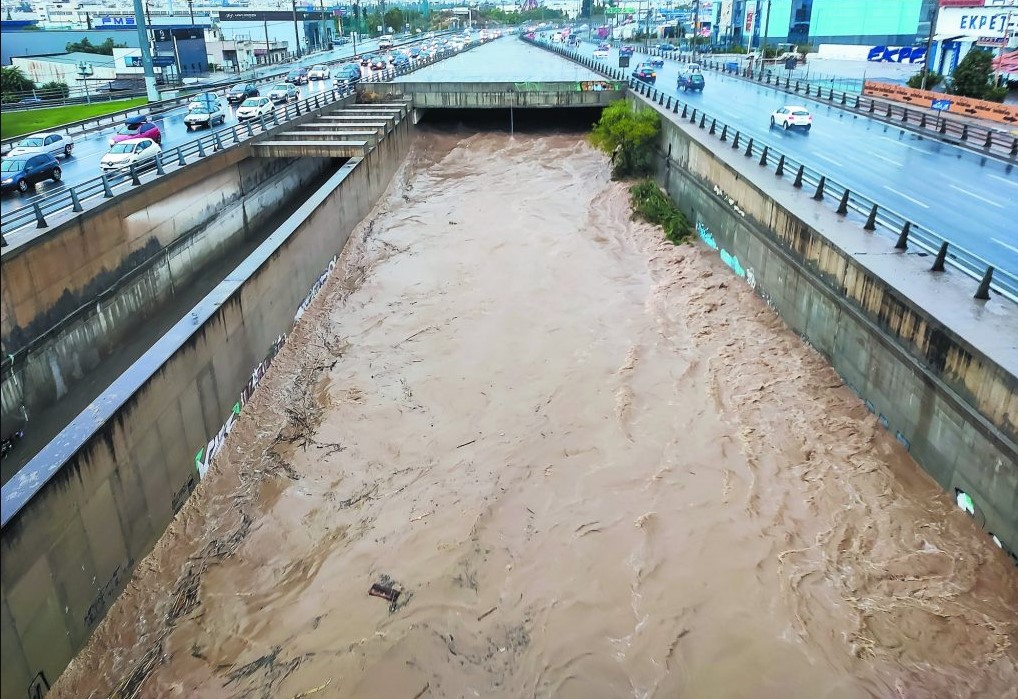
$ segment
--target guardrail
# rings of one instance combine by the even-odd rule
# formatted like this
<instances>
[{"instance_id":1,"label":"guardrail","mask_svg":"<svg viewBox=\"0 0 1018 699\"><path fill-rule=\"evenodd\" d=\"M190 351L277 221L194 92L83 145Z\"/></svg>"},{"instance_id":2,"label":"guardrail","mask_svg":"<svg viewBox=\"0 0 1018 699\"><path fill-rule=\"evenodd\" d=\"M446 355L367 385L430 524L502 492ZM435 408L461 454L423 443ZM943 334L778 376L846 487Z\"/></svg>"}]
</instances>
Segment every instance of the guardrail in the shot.
<instances>
[{"instance_id":1,"label":"guardrail","mask_svg":"<svg viewBox=\"0 0 1018 699\"><path fill-rule=\"evenodd\" d=\"M149 103L132 108L97 116L52 127L49 131L60 132L73 136L78 136L112 126L129 116L142 114L156 116L162 113L187 104L190 100L190 96L181 96ZM254 83L259 85L277 81L293 67L283 62L265 67L274 72L244 79L232 77L199 86L198 91L209 92L224 96L229 89L238 84ZM6 152L10 146L24 138L27 134L23 134L18 136L0 140L0 151ZM332 66L349 62L354 56L321 61L322 64ZM424 38L414 38L395 44L397 48L422 41ZM440 37L457 32L435 32L432 37ZM361 52L376 52L378 49L369 49ZM178 89L188 89L188 85ZM300 58L309 57L305 55Z\"/></svg>"},{"instance_id":2,"label":"guardrail","mask_svg":"<svg viewBox=\"0 0 1018 699\"><path fill-rule=\"evenodd\" d=\"M776 89L867 116L871 118L957 145L964 145L972 150L1010 162L1018 160L1018 133L946 116L929 110L862 95L855 92L837 90L809 81L784 77L766 70L762 71L729 66L730 61L707 59L702 55L697 62L704 67L720 73L732 75ZM649 56L694 62L692 54L680 54L676 52L663 52L654 47L642 51Z\"/></svg>"},{"instance_id":3,"label":"guardrail","mask_svg":"<svg viewBox=\"0 0 1018 699\"><path fill-rule=\"evenodd\" d=\"M352 94L356 88L356 83L339 89L323 92L284 106L274 108L271 116L239 123L227 128L222 128L161 153L142 170L133 166L112 175L107 173L59 190L4 215L0 224L1 245L18 244L18 231L50 228L50 220L59 215L80 213L90 204L107 200L122 192L192 163L196 160L237 145L289 120L300 116L308 111L322 108ZM447 50L402 69L390 69L364 78L358 82L372 83L387 82L473 48L477 45L473 44L458 51Z\"/></svg>"},{"instance_id":4,"label":"guardrail","mask_svg":"<svg viewBox=\"0 0 1018 699\"><path fill-rule=\"evenodd\" d=\"M523 40L564 56L592 70L617 80L627 80L631 90L673 113L677 119L687 120L736 150L741 149L747 159L755 159L761 167L773 168L776 176L786 182L790 177L793 188L812 188L814 200L825 205L835 204L835 212L840 216L857 215L865 232L881 230L895 240L894 249L902 251L913 245L935 257L930 272L943 272L950 266L979 282L974 297L978 299L988 299L990 290L1018 303L1018 276L1006 271L997 269L986 260L929 229L845 186L823 173L769 146L756 143L752 137L745 138L738 129L696 107L664 93L653 86L626 76L624 71L605 65L599 61L576 52L523 38Z\"/></svg>"}]
</instances>

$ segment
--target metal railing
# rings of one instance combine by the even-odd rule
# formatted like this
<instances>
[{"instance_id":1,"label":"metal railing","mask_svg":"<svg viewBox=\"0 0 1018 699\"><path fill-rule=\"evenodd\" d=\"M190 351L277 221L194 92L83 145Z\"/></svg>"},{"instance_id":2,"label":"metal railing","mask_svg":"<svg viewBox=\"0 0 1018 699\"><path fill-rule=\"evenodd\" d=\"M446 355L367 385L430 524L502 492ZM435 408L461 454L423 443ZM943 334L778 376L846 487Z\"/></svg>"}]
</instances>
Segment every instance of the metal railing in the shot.
<instances>
[{"instance_id":1,"label":"metal railing","mask_svg":"<svg viewBox=\"0 0 1018 699\"><path fill-rule=\"evenodd\" d=\"M1009 132L1006 126L997 128L964 119L954 118L927 109L862 95L856 91L839 90L809 80L781 76L768 70L756 71L749 68L731 67L730 62L701 56L696 61L703 67L720 73L727 74L859 114L911 131L932 137L1010 162L1018 161L1018 132ZM642 52L650 56L692 62L693 55L661 51L652 47ZM1011 129L1018 129L1018 124L1012 124Z\"/></svg>"},{"instance_id":2,"label":"metal railing","mask_svg":"<svg viewBox=\"0 0 1018 699\"><path fill-rule=\"evenodd\" d=\"M270 116L238 123L228 128L222 128L160 153L141 168L133 166L112 174L106 173L43 196L28 204L4 214L0 226L4 245L15 245L20 242L18 232L49 228L56 217L83 212L90 205L95 205L165 174L186 166L200 159L240 144L290 120L315 110L321 109L356 92L355 83L302 99L294 103L274 108ZM460 50L447 50L400 69L391 68L364 78L358 82L373 83L387 82L473 48L473 44Z\"/></svg>"},{"instance_id":3,"label":"metal railing","mask_svg":"<svg viewBox=\"0 0 1018 699\"><path fill-rule=\"evenodd\" d=\"M755 159L761 167L773 168L775 175L795 188L812 190L814 200L823 205L833 206L839 216L857 218L864 230L870 232L881 231L895 240L894 249L903 251L913 246L935 257L930 272L940 273L951 267L979 282L974 297L988 300L990 290L1018 303L1018 276L1006 271L997 269L986 260L890 208L854 191L823 173L768 145L756 143L752 137L744 137L739 130L697 107L658 90L655 86L627 77L623 70L610 67L591 57L545 43L522 39L564 56L592 70L617 80L628 80L630 90L672 113L677 120L686 120L736 150L741 150L747 159Z\"/></svg>"}]
</instances>

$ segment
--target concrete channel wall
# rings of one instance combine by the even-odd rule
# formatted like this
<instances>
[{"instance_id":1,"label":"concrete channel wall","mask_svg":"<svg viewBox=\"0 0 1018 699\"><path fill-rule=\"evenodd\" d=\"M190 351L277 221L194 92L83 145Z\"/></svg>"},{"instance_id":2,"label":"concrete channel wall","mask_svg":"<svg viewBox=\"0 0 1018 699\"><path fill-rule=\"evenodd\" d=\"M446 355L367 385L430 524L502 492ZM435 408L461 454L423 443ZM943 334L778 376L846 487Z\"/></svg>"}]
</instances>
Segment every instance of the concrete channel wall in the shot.
<instances>
[{"instance_id":1,"label":"concrete channel wall","mask_svg":"<svg viewBox=\"0 0 1018 699\"><path fill-rule=\"evenodd\" d=\"M369 213L408 151L412 131L406 118L365 157L348 161L184 319L162 338L26 467L49 478L39 489L37 475L5 485L4 518L0 548L0 632L4 638L0 695L16 697L53 682L83 645L131 577L134 567L151 549L203 475L238 414L304 308L322 286L353 228Z\"/></svg>"},{"instance_id":2,"label":"concrete channel wall","mask_svg":"<svg viewBox=\"0 0 1018 699\"><path fill-rule=\"evenodd\" d=\"M746 176L756 165L745 158L735 168L731 148L717 149L717 140L704 141L693 125L689 130L663 116L658 179L696 227L699 238L717 252L734 273L750 284L803 340L820 352L924 469L951 495L961 490L974 500L976 521L989 533L995 534L1012 557L1018 552L1018 450L1015 439L1018 416L1018 379L895 288L893 276L876 274L822 233L822 226L844 226L843 220L803 195L807 203L793 211L770 190L759 186ZM905 276L907 266L918 262L898 256L898 273ZM977 301L959 294L975 315ZM860 249L871 236L858 228ZM952 294L957 290L945 287L939 293Z\"/></svg>"},{"instance_id":3,"label":"concrete channel wall","mask_svg":"<svg viewBox=\"0 0 1018 699\"><path fill-rule=\"evenodd\" d=\"M363 93L387 99L412 95L414 109L481 109L590 108L603 107L622 98L625 93L625 83L600 79L586 81L538 82L468 82L462 83L440 82L399 82L383 84L365 84L360 88Z\"/></svg>"}]
</instances>

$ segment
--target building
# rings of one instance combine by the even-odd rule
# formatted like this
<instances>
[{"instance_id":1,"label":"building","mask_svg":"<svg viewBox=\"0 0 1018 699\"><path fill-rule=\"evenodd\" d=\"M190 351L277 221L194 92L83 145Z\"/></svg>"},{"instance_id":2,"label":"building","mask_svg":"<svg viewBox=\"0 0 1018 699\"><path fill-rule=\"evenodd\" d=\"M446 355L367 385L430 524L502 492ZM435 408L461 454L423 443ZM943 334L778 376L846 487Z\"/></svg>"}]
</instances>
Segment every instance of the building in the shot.
<instances>
[{"instance_id":1,"label":"building","mask_svg":"<svg viewBox=\"0 0 1018 699\"><path fill-rule=\"evenodd\" d=\"M92 72L89 80L89 84L105 83L117 79L117 69L114 56L77 52L53 55L17 56L12 58L12 64L22 69L25 75L38 84L53 82L63 83L72 88L83 85L78 66L88 66Z\"/></svg>"},{"instance_id":2,"label":"building","mask_svg":"<svg viewBox=\"0 0 1018 699\"><path fill-rule=\"evenodd\" d=\"M999 57L1015 51L1018 46L1018 0L941 0L941 6L936 17L931 69L942 74L951 74L962 58L974 47L992 51ZM1010 72L1013 60L1003 62L1003 72Z\"/></svg>"}]
</instances>

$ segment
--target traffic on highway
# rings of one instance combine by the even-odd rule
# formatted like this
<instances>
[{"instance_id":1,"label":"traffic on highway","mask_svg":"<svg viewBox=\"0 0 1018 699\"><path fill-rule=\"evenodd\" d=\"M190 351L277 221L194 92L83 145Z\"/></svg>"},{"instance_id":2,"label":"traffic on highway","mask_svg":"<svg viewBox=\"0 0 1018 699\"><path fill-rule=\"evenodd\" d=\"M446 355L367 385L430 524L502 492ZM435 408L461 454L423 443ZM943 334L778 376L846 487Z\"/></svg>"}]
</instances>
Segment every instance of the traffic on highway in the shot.
<instances>
[{"instance_id":1,"label":"traffic on highway","mask_svg":"<svg viewBox=\"0 0 1018 699\"><path fill-rule=\"evenodd\" d=\"M743 136L786 153L820 171L829 173L854 191L951 240L1003 270L1018 274L1018 229L1013 224L1013 202L1018 193L1018 178L1009 164L954 145L920 137L884 123L847 112L832 105L794 97L776 89L720 73L701 73L702 84L695 90L684 89L681 80L691 72L688 59L677 53L666 59L649 56L641 46L606 42L582 40L569 47L610 67L619 67L620 55L630 54L626 75L641 80L637 72L654 70L654 86L665 94L718 117L741 131ZM553 34L545 31L536 38L551 42Z\"/></svg>"},{"instance_id":2,"label":"traffic on highway","mask_svg":"<svg viewBox=\"0 0 1018 699\"><path fill-rule=\"evenodd\" d=\"M256 83L257 77L238 83L229 89L196 93L189 103L157 115L128 117L119 126L98 130L76 139L56 131L25 136L3 159L1 214L27 206L59 190L93 178L103 172L112 173L150 161L166 148L179 145L210 131L230 128L237 123L271 114L275 107L339 88L381 71L400 67L407 68L442 52L457 51L500 36L501 32L465 32L441 37L426 37L381 50L378 39L359 43L355 54L351 45L345 45L325 54L310 56L294 63L291 69L275 83ZM276 71L287 66L275 65Z\"/></svg>"}]
</instances>

